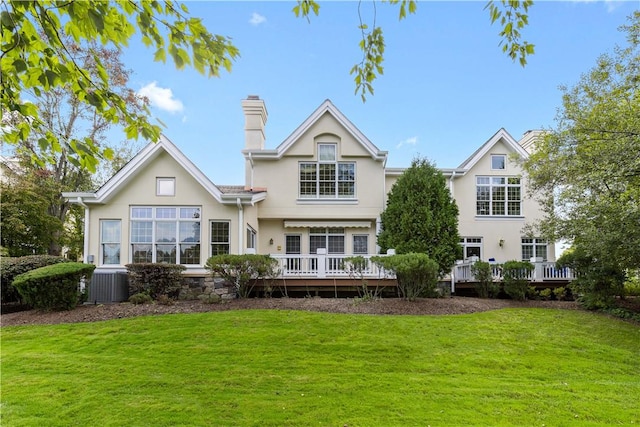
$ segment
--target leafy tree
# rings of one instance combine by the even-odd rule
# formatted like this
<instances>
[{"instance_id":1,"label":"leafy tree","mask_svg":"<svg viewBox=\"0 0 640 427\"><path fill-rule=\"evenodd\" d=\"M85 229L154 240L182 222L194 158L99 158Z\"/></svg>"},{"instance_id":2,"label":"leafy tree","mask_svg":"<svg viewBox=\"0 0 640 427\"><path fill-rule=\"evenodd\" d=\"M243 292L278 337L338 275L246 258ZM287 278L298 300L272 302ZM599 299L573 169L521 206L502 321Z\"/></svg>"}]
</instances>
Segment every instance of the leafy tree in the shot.
<instances>
[{"instance_id":1,"label":"leafy tree","mask_svg":"<svg viewBox=\"0 0 640 427\"><path fill-rule=\"evenodd\" d=\"M102 45L120 49L126 47L137 31L146 46L155 50L154 60L164 62L169 55L178 69L188 65L209 76L219 76L222 70L229 71L239 52L228 37L212 34L198 18L190 16L186 6L169 0L144 2L95 0L58 2L51 0L31 1L7 0L0 3L2 34L0 65L2 72L1 108L3 113L3 138L13 145L28 139L33 132L39 133L38 144L55 152L67 148L70 161L77 166L94 172L100 157L110 158L113 152L107 147L97 145L91 138L70 136L50 128L42 112L32 103L21 98L26 94L37 99L47 92L68 86L81 104L92 107L97 115L109 123L122 125L129 139L141 137L156 142L160 134L160 125L150 123L149 111L144 105L142 110L132 109L127 97L113 89L105 63L98 55L94 55L94 72L77 61L77 54L67 40L79 45L94 40ZM526 62L526 56L534 52L533 45L521 41L521 31L528 23L527 12L532 0L489 0L486 7L492 23L499 22L502 28L499 34L502 40L503 50L513 59L518 58L523 66ZM359 13L362 60L351 69L357 91L365 101L367 94L373 94L373 80L383 72L384 39L382 29L373 22L370 28ZM308 19L310 14L319 14L320 4L314 0L298 0L293 12ZM417 10L417 0L388 0L390 4L398 6L400 20Z\"/></svg>"},{"instance_id":2,"label":"leafy tree","mask_svg":"<svg viewBox=\"0 0 640 427\"><path fill-rule=\"evenodd\" d=\"M76 259L82 248L82 212L77 206L70 215L72 207L60 194L64 191L77 191L90 190L101 184L100 180L113 173L115 168L131 157L132 145L117 147L106 142L106 134L113 124L103 116L96 113L95 107L81 102L69 83L49 90L36 99L36 104L45 128L35 127L26 139L21 140L13 147L15 154L21 161L20 166L24 173L15 175L16 180L38 180L46 177L47 186L42 187L49 192L39 191L46 199L46 213L66 226L64 228L54 231L50 239L48 253L52 255L60 255L63 246L69 247ZM73 53L75 62L94 77L98 75L97 60L102 63L110 86L110 90L122 97L130 111L141 113L146 103L144 99L139 99L128 85L130 72L121 61L121 51L104 47L92 41L81 46L66 36L65 44ZM45 138L44 129L63 136L65 140L86 140L96 147L105 147L113 153L112 160L98 164L97 174L91 174L85 169L79 166L71 149L66 144L54 150L52 146L40 143Z\"/></svg>"},{"instance_id":3,"label":"leafy tree","mask_svg":"<svg viewBox=\"0 0 640 427\"><path fill-rule=\"evenodd\" d=\"M500 32L502 50L514 61L518 58L520 65L525 66L527 56L534 53L534 45L521 39L521 31L528 23L528 10L533 4L533 0L489 0L484 8L489 11L491 23L499 22L502 28ZM367 24L362 16L360 8L361 0L358 5L359 30L361 34L359 45L362 52L362 59L351 68L350 73L354 78L356 88L355 93L360 95L363 101L366 101L367 95L374 95L373 83L377 76L383 74L384 70L383 66L385 45L383 31L376 23L377 10L373 1L374 13L371 25ZM318 16L320 9L320 4L314 0L298 0L297 4L293 9L294 15L305 17L308 21L312 13ZM417 0L386 0L389 4L398 6L400 20L407 18L407 13L412 14L416 13L418 4Z\"/></svg>"},{"instance_id":4,"label":"leafy tree","mask_svg":"<svg viewBox=\"0 0 640 427\"><path fill-rule=\"evenodd\" d=\"M42 254L47 254L55 236L62 232L63 224L59 219L48 214L47 209L50 203L50 198L52 183L49 176L45 174L34 173L27 177L22 177L18 180L10 179L0 184L0 240L3 247L7 249L9 256L18 256Z\"/></svg>"},{"instance_id":5,"label":"leafy tree","mask_svg":"<svg viewBox=\"0 0 640 427\"><path fill-rule=\"evenodd\" d=\"M606 257L598 259L587 253L582 245L568 249L557 261L559 266L572 268L576 274L576 279L571 282L571 290L581 305L588 309L600 309L614 306L616 296L624 296L624 285L626 277L626 271L621 267L616 258Z\"/></svg>"},{"instance_id":6,"label":"leafy tree","mask_svg":"<svg viewBox=\"0 0 640 427\"><path fill-rule=\"evenodd\" d=\"M145 46L155 48L155 59L162 62L170 55L178 69L190 64L200 73L217 76L222 68L229 69L238 52L228 38L210 33L198 18L190 17L185 4L177 5L170 1L160 2L109 1L103 0L56 2L51 0L31 1L8 0L2 3L1 21L2 27L2 88L2 111L16 113L25 118L7 130L4 136L8 142L16 144L29 138L33 131L41 134L37 142L59 153L64 148L74 155L69 158L76 165L94 171L100 156L111 157L111 150L96 145L89 137L74 138L49 128L42 112L33 104L21 99L25 93L38 97L57 88L69 87L80 103L93 107L96 113L110 123L123 125L128 138L141 136L155 142L160 136L160 126L150 123L148 109L144 106L141 111L131 108L127 98L113 89L105 62L96 53L91 53L95 72L83 66L77 59L77 55L66 41L70 37L77 45L92 40L117 49L127 46L137 29Z\"/></svg>"},{"instance_id":7,"label":"leafy tree","mask_svg":"<svg viewBox=\"0 0 640 427\"><path fill-rule=\"evenodd\" d=\"M632 269L640 267L640 79L640 11L629 17L629 25L621 27L627 33L628 47L616 47L612 55L607 54L600 56L595 67L581 77L578 83L572 88L563 87L563 103L557 118L557 128L548 130L524 165L529 176L530 190L543 204L545 219L536 225L541 234L553 241L566 240L578 250L582 257L599 262L612 259L621 269ZM554 195L546 198L540 194Z\"/></svg>"},{"instance_id":8,"label":"leafy tree","mask_svg":"<svg viewBox=\"0 0 640 427\"><path fill-rule=\"evenodd\" d=\"M458 225L458 208L449 191L445 178L436 167L425 159L415 158L410 166L398 179L389 193L386 208L381 215L382 231L378 237L378 244L383 251L393 247L398 254L415 252L424 253L437 262L440 275L448 273L455 260L461 258L461 248L459 244Z\"/></svg>"}]
</instances>

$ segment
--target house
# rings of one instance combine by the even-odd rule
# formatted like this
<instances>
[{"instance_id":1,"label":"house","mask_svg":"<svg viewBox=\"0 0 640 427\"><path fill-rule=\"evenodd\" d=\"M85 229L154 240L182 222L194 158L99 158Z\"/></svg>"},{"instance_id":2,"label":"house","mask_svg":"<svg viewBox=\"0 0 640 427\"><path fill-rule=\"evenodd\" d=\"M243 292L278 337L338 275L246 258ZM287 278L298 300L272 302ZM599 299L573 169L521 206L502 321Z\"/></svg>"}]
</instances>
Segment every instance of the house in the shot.
<instances>
[{"instance_id":1,"label":"house","mask_svg":"<svg viewBox=\"0 0 640 427\"><path fill-rule=\"evenodd\" d=\"M158 143L148 145L97 191L65 193L65 197L85 208L85 261L97 264L96 274L123 272L125 264L139 262L163 262L185 264L187 276L197 278L206 276L204 265L209 256L224 253L251 253L270 254L280 261L281 278L291 281L304 280L306 286L313 280L315 285L349 278L342 261L347 256L361 255L367 258L380 252L375 239L380 229L380 214L385 208L387 194L404 169L386 167L388 153L377 148L330 100L326 100L277 147L268 149L265 144L265 127L268 116L264 101L255 95L241 101L245 119L245 144L241 152L245 160L245 181L243 185L223 186L214 184L173 143L163 136ZM525 197L526 177L513 157L526 158L538 134L530 131L519 142L501 128L455 169L442 169L459 209L459 230L465 258L502 262L513 259L554 261L554 247L541 239L523 234L525 224L540 217L541 212L535 201ZM380 275L373 264L366 274L373 276Z\"/></svg>"}]
</instances>

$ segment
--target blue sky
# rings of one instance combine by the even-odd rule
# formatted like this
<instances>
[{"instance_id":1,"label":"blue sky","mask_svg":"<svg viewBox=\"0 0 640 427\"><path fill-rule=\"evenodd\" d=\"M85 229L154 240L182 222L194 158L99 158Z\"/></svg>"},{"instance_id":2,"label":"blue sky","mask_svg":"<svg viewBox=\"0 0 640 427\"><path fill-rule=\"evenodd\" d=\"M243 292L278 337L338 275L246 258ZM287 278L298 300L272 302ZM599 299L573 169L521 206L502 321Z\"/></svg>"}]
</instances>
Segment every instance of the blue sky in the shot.
<instances>
[{"instance_id":1,"label":"blue sky","mask_svg":"<svg viewBox=\"0 0 640 427\"><path fill-rule=\"evenodd\" d=\"M216 184L243 184L244 117L239 103L249 95L257 95L265 100L269 116L266 128L266 148L275 148L326 99L330 99L376 146L389 152L388 167L406 167L417 154L434 161L439 168L456 167L502 126L517 139L527 130L553 126L556 113L561 104L560 84L571 86L592 67L600 54L610 52L616 44L625 45L624 34L617 30L632 12L640 7L640 1L594 1L536 2L529 12L530 26L524 30L524 39L537 46L525 69L503 54L499 46L498 25L491 25L483 2L419 2L417 13L399 23L396 7L377 3L377 23L384 28L386 45L384 72L375 82L375 94L364 103L354 93L354 82L349 70L360 58L357 2L321 2L320 16L313 16L310 23L293 15L294 2L216 2L186 2L192 15L200 17L211 32L231 37L242 54L230 73L223 73L221 78L208 78L191 69L177 70L169 60L166 64L153 62L153 52L134 42L125 53L124 61L132 71L131 86L152 98L152 113L166 124L165 134ZM374 18L371 2L362 2L362 18L369 23Z\"/></svg>"}]
</instances>

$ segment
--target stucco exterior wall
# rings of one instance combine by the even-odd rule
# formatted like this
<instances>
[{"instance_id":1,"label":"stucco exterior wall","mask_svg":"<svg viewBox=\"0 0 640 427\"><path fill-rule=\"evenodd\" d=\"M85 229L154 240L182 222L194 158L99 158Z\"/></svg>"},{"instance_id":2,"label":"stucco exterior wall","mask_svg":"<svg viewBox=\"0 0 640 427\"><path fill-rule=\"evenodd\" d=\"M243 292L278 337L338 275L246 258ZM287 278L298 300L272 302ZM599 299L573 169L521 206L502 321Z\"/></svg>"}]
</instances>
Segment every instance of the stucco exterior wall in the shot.
<instances>
[{"instance_id":1,"label":"stucco exterior wall","mask_svg":"<svg viewBox=\"0 0 640 427\"><path fill-rule=\"evenodd\" d=\"M131 261L130 246L130 206L192 206L201 208L201 266L210 255L210 220L230 220L231 248L231 253L237 253L239 246L238 219L238 210L236 206L229 206L218 203L200 184L169 155L162 151L145 169L139 171L134 178L105 205L91 205L89 238L89 255L94 255L95 264L102 268L120 268ZM121 219L121 241L120 266L102 266L100 247L100 222L104 219ZM156 196L156 177L175 177L175 196ZM251 218L255 221L255 208L245 210L245 216Z\"/></svg>"},{"instance_id":2,"label":"stucco exterior wall","mask_svg":"<svg viewBox=\"0 0 640 427\"><path fill-rule=\"evenodd\" d=\"M259 206L259 215L261 219L307 219L311 218L332 219L376 219L384 203L385 192L383 192L384 174L382 163L371 158L370 154L330 115L325 114L287 150L283 157L276 161L254 159L253 178L254 187L267 188L268 196ZM337 143L337 161L356 162L356 194L354 199L299 199L299 162L317 162L317 143Z\"/></svg>"},{"instance_id":3,"label":"stucco exterior wall","mask_svg":"<svg viewBox=\"0 0 640 427\"><path fill-rule=\"evenodd\" d=\"M497 263L521 258L521 240L524 235L525 224L531 223L542 217L538 204L526 195L526 179L520 166L509 158L514 151L503 142L499 141L463 176L454 179L454 197L459 207L459 234L463 237L483 237L483 260L494 258ZM514 176L521 177L521 194L522 200L521 215L516 217L480 216L476 215L476 176ZM491 170L491 154L503 154L507 156L506 170ZM549 260L556 260L553 245L548 245L547 256ZM499 241L503 242L501 247Z\"/></svg>"}]
</instances>

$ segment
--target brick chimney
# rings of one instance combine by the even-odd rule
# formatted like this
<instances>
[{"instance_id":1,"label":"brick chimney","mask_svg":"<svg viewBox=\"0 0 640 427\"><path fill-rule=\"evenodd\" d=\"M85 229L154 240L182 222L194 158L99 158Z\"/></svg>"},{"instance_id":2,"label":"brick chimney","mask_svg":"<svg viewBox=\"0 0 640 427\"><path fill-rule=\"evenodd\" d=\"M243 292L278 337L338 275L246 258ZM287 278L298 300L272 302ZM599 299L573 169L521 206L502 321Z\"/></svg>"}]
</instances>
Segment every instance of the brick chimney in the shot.
<instances>
[{"instance_id":1,"label":"brick chimney","mask_svg":"<svg viewBox=\"0 0 640 427\"><path fill-rule=\"evenodd\" d=\"M251 150L264 149L265 135L265 127L268 115L264 101L260 99L258 95L249 95L246 99L242 100L242 107L245 117L245 149Z\"/></svg>"}]
</instances>

